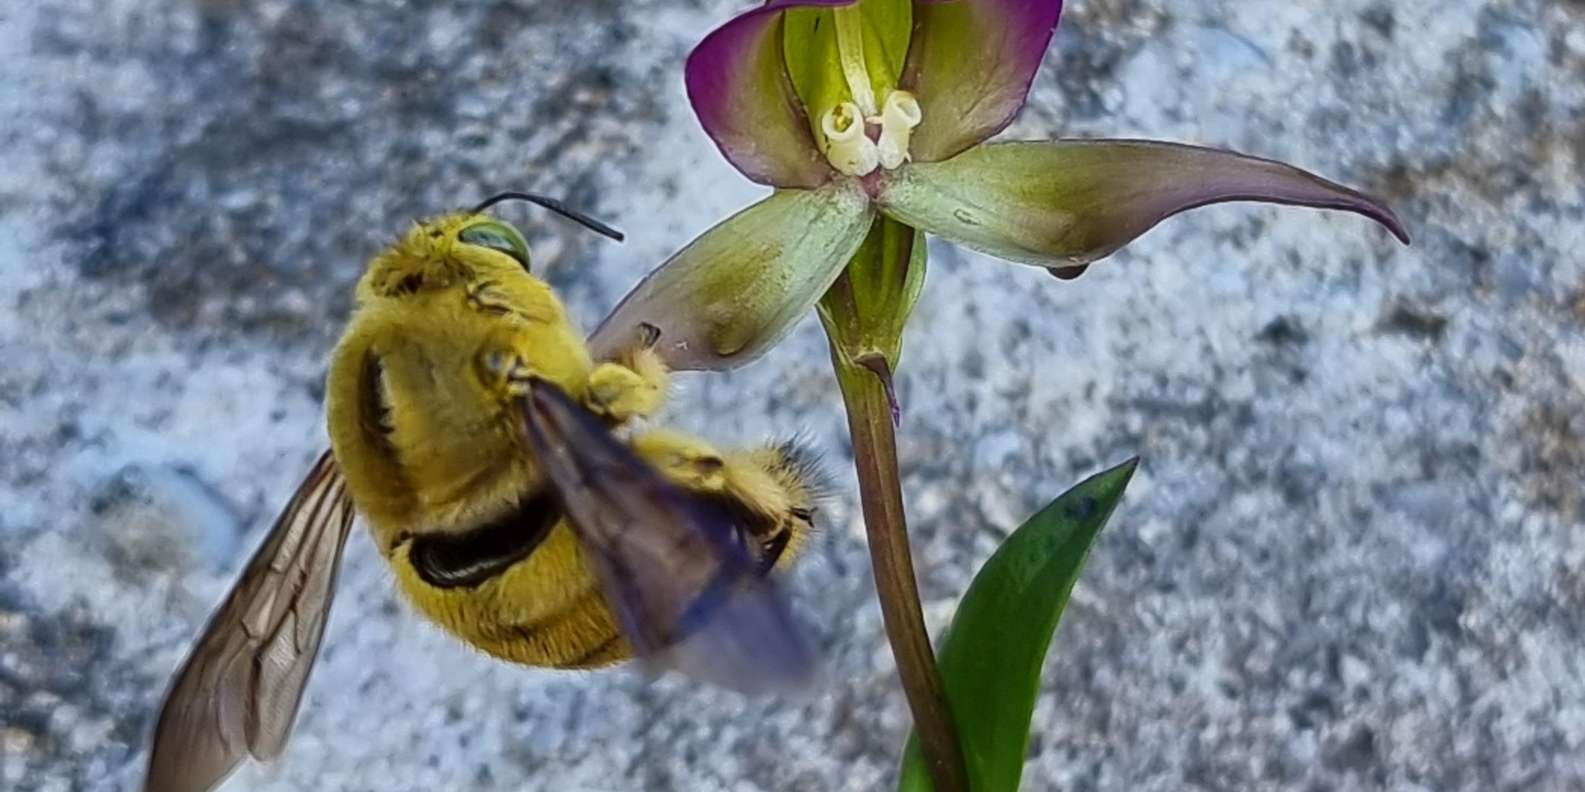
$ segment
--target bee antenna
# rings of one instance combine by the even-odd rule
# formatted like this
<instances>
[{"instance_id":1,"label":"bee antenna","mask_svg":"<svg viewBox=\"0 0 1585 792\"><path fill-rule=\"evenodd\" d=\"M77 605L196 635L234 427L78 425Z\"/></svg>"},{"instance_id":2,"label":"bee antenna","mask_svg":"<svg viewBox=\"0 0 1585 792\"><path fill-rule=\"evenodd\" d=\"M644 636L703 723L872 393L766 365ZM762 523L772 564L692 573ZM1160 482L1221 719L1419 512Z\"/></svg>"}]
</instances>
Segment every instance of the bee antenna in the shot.
<instances>
[{"instance_id":1,"label":"bee antenna","mask_svg":"<svg viewBox=\"0 0 1585 792\"><path fill-rule=\"evenodd\" d=\"M558 200L530 193L517 191L505 191L492 196L484 200L470 210L471 214L478 214L499 203L510 200L520 200L530 202L546 208L560 215L576 222L600 234L617 241L624 241L624 234L612 227L566 205Z\"/></svg>"}]
</instances>

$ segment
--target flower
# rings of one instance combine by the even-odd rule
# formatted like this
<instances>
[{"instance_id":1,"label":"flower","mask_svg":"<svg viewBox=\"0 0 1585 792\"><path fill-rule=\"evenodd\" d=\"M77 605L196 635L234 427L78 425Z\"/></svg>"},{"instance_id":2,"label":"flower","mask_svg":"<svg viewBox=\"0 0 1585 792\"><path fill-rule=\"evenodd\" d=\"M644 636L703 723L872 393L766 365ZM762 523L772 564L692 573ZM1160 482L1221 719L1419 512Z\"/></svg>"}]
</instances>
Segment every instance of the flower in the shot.
<instances>
[{"instance_id":1,"label":"flower","mask_svg":"<svg viewBox=\"0 0 1585 792\"><path fill-rule=\"evenodd\" d=\"M1214 203L1246 200L1351 211L1375 220L1407 243L1402 224L1381 201L1286 164L1205 147L1142 140L1068 140L985 143L1009 124L1023 104L1059 17L1061 0L770 0L711 31L687 58L685 81L696 116L727 159L749 179L775 188L773 194L710 229L652 272L625 298L594 336L595 352L607 354L632 343L645 323L660 328L662 353L675 368L726 368L751 360L778 340L833 284L880 215L999 258L1047 268L1060 277L1072 277L1173 214Z\"/></svg>"}]
</instances>

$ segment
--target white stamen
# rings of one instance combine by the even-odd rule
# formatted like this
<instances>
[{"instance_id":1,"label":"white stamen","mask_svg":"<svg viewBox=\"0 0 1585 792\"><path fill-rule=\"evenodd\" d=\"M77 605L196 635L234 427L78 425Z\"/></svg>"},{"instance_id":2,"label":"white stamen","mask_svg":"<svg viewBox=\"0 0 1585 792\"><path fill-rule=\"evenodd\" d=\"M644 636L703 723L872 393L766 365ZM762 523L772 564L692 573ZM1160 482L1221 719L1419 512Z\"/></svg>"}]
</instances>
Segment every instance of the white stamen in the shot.
<instances>
[{"instance_id":1,"label":"white stamen","mask_svg":"<svg viewBox=\"0 0 1585 792\"><path fill-rule=\"evenodd\" d=\"M876 143L866 135L864 118L858 106L852 102L844 102L825 113L821 120L821 127L828 141L826 156L831 165L840 172L850 176L861 177L873 171L880 163L880 155Z\"/></svg>"},{"instance_id":2,"label":"white stamen","mask_svg":"<svg viewBox=\"0 0 1585 792\"><path fill-rule=\"evenodd\" d=\"M922 122L922 108L910 92L898 90L887 95L880 117L881 131L877 147L880 165L889 170L896 168L910 159L909 144L912 129Z\"/></svg>"}]
</instances>

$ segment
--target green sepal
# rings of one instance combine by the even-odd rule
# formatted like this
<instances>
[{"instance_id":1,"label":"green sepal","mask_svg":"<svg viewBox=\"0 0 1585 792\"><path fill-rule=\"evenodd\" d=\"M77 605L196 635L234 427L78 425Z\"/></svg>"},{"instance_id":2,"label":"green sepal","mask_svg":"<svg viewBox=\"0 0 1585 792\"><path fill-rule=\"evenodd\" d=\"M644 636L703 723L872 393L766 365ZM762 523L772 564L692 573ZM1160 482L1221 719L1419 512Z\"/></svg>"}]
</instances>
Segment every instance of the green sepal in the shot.
<instances>
[{"instance_id":1,"label":"green sepal","mask_svg":"<svg viewBox=\"0 0 1585 792\"><path fill-rule=\"evenodd\" d=\"M643 342L647 325L660 333L655 349L672 368L690 370L722 370L742 365L761 355L810 311L860 245L876 213L852 183L833 183L816 190L781 190L712 227L654 270L625 297L589 339L595 359L609 359Z\"/></svg>"},{"instance_id":2,"label":"green sepal","mask_svg":"<svg viewBox=\"0 0 1585 792\"><path fill-rule=\"evenodd\" d=\"M840 64L833 7L791 7L784 13L783 32L784 55L788 73L796 93L803 102L817 146L823 152L828 140L820 127L821 118L827 111L852 98ZM858 4L863 20L863 39L866 66L878 104L897 87L909 46L912 24L912 0L861 0Z\"/></svg>"},{"instance_id":3,"label":"green sepal","mask_svg":"<svg viewBox=\"0 0 1585 792\"><path fill-rule=\"evenodd\" d=\"M876 199L885 214L967 247L1013 262L1049 267L1071 267L1089 264L1110 254L1172 215L1194 208L1229 201L1253 201L1349 211L1374 219L1405 243L1408 238L1399 220L1382 201L1281 162L1214 149L1164 142L1132 140L1061 140L999 143L977 146L945 162L913 162L889 174Z\"/></svg>"}]
</instances>

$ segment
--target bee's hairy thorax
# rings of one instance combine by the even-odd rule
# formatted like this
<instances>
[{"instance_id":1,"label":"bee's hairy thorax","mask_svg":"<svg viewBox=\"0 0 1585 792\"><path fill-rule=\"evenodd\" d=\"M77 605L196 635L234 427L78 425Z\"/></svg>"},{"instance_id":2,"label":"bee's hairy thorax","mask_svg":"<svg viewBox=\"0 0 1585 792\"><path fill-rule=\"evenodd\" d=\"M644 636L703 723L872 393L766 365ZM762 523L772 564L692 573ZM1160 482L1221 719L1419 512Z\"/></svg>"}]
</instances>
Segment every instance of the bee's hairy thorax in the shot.
<instances>
[{"instance_id":1,"label":"bee's hairy thorax","mask_svg":"<svg viewBox=\"0 0 1585 792\"><path fill-rule=\"evenodd\" d=\"M571 393L581 394L591 366L583 341L549 287L500 253L452 243L457 223L444 219L420 226L372 262L359 286L359 305L333 358L326 395L332 441L353 495L387 552L399 533L458 532L500 518L539 485L500 362L532 371Z\"/></svg>"}]
</instances>

